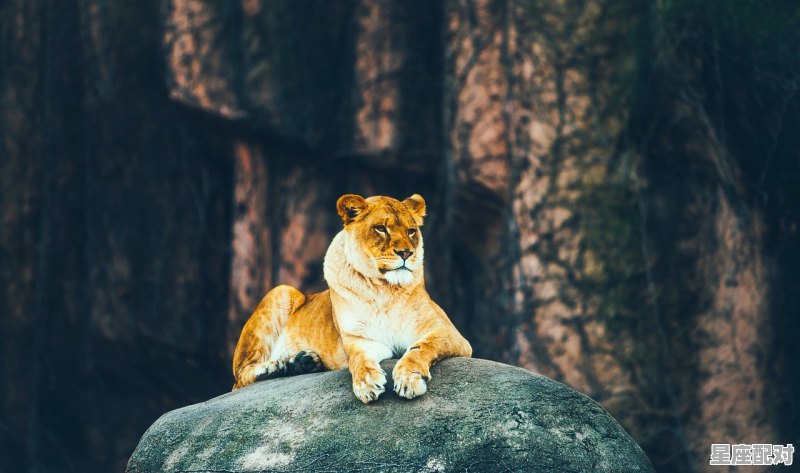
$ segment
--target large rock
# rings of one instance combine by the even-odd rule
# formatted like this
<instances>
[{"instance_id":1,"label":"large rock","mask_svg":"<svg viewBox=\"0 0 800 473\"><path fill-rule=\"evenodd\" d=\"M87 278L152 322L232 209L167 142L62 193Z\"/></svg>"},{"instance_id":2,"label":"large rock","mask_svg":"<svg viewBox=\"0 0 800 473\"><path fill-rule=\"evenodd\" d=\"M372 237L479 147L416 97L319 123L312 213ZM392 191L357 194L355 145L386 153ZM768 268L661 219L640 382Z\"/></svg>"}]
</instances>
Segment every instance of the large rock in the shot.
<instances>
[{"instance_id":1,"label":"large rock","mask_svg":"<svg viewBox=\"0 0 800 473\"><path fill-rule=\"evenodd\" d=\"M380 400L365 406L351 392L351 377L347 371L327 372L259 382L247 388L165 414L146 432L128 463L128 472L371 471L521 471L548 472L652 472L652 466L643 451L604 409L591 399L562 384L519 368L484 360L459 358L445 360L434 366L428 393L412 401L399 398L391 389L391 380ZM389 374L395 361L386 361L382 366Z\"/></svg>"}]
</instances>

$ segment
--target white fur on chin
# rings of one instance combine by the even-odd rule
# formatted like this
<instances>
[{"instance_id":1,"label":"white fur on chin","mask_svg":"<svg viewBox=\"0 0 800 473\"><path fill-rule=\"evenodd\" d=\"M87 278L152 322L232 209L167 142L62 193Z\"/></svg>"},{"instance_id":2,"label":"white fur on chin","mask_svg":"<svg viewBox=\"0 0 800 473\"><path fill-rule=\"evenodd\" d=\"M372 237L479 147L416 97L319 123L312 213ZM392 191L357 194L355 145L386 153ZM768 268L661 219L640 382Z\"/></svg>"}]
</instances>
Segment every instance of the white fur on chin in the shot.
<instances>
[{"instance_id":1,"label":"white fur on chin","mask_svg":"<svg viewBox=\"0 0 800 473\"><path fill-rule=\"evenodd\" d=\"M403 286L413 283L413 273L409 270L401 269L386 272L383 277L387 281L392 284Z\"/></svg>"}]
</instances>

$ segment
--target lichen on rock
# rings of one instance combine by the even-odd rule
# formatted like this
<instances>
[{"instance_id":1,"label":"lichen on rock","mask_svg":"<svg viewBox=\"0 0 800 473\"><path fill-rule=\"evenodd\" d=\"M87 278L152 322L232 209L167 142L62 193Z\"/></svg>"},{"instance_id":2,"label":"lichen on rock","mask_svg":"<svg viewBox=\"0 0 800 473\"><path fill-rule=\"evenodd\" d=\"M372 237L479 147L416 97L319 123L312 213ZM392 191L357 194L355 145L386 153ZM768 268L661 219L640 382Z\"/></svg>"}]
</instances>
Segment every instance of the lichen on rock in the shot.
<instances>
[{"instance_id":1,"label":"lichen on rock","mask_svg":"<svg viewBox=\"0 0 800 473\"><path fill-rule=\"evenodd\" d=\"M163 415L145 434L129 462L127 473L199 471L247 472L288 471L495 471L588 472L652 472L652 466L642 450L607 412L594 401L564 385L522 369L485 360L457 358L442 361L433 367L428 394L410 401L397 397L389 386L378 402L365 406L352 395L350 375L346 370L305 375L261 382L205 402L176 410ZM389 373L395 361L383 362L384 369Z\"/></svg>"}]
</instances>

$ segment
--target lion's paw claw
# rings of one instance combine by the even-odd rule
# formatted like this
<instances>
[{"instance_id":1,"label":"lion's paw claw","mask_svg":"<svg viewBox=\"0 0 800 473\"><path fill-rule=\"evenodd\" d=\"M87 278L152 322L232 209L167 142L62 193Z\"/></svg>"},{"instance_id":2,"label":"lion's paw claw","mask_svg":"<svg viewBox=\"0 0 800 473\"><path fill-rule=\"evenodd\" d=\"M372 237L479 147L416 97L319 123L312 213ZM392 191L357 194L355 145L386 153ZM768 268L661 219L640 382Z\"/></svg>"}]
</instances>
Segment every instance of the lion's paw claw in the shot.
<instances>
[{"instance_id":1,"label":"lion's paw claw","mask_svg":"<svg viewBox=\"0 0 800 473\"><path fill-rule=\"evenodd\" d=\"M401 397L412 399L426 393L427 389L427 383L425 378L420 371L411 371L401 367L394 370L393 375L394 391ZM428 380L431 377L427 376Z\"/></svg>"},{"instance_id":2,"label":"lion's paw claw","mask_svg":"<svg viewBox=\"0 0 800 473\"><path fill-rule=\"evenodd\" d=\"M366 404L378 399L378 398L385 390L386 378L385 373L381 370L372 369L367 371L360 379L355 376L353 378L353 390L357 398L361 401Z\"/></svg>"}]
</instances>

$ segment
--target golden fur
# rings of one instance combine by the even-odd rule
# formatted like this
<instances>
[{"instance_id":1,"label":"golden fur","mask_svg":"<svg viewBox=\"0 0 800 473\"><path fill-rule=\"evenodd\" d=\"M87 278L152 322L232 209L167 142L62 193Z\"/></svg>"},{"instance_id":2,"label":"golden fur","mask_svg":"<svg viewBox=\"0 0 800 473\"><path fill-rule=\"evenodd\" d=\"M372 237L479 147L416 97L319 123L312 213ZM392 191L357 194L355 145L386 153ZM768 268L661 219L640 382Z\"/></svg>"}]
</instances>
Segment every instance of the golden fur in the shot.
<instances>
[{"instance_id":1,"label":"golden fur","mask_svg":"<svg viewBox=\"0 0 800 473\"><path fill-rule=\"evenodd\" d=\"M386 375L379 365L381 360L402 355L392 373L395 391L401 396L411 399L426 392L432 364L439 359L455 356L471 356L471 346L460 334L440 307L430 299L424 285L422 222L425 215L425 200L417 194L403 201L381 196L366 198L348 193L337 201L337 210L345 226L333 239L324 260L324 274L330 290L307 296L290 286L277 286L266 295L245 325L235 350L233 364L234 390L263 378L348 367L352 375L354 393L364 404L377 399L384 390Z\"/></svg>"}]
</instances>

